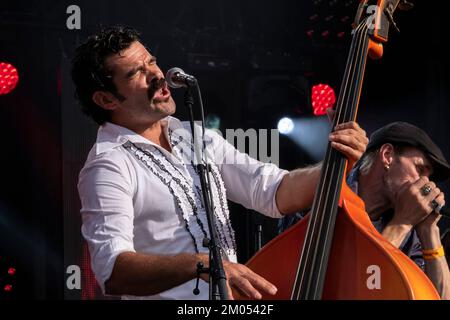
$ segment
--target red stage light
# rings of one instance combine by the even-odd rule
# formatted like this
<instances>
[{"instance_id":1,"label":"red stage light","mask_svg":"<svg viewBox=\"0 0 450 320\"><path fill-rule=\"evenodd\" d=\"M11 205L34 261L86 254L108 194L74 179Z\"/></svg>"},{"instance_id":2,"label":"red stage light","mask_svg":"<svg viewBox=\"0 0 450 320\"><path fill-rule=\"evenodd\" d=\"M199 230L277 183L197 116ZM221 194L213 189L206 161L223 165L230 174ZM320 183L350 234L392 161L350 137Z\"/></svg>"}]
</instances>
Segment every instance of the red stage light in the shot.
<instances>
[{"instance_id":1,"label":"red stage light","mask_svg":"<svg viewBox=\"0 0 450 320\"><path fill-rule=\"evenodd\" d=\"M16 86L19 80L19 78L17 70L15 67L8 63L2 62L0 62L0 95L7 94L11 92Z\"/></svg>"},{"instance_id":2,"label":"red stage light","mask_svg":"<svg viewBox=\"0 0 450 320\"><path fill-rule=\"evenodd\" d=\"M323 84L319 84L312 87L312 104L314 115L318 116L326 114L326 108L332 108L335 102L336 102L336 98L334 90L329 85Z\"/></svg>"},{"instance_id":3,"label":"red stage light","mask_svg":"<svg viewBox=\"0 0 450 320\"><path fill-rule=\"evenodd\" d=\"M11 292L12 290L12 285L8 284L4 286L4 291L7 292Z\"/></svg>"},{"instance_id":4,"label":"red stage light","mask_svg":"<svg viewBox=\"0 0 450 320\"><path fill-rule=\"evenodd\" d=\"M16 269L12 267L8 269L8 273L11 277L12 276L16 273Z\"/></svg>"},{"instance_id":5,"label":"red stage light","mask_svg":"<svg viewBox=\"0 0 450 320\"><path fill-rule=\"evenodd\" d=\"M323 38L328 38L330 34L330 31L326 30L321 33L321 34Z\"/></svg>"},{"instance_id":6,"label":"red stage light","mask_svg":"<svg viewBox=\"0 0 450 320\"><path fill-rule=\"evenodd\" d=\"M317 21L319 17L319 15L318 14L314 14L310 16L309 19L311 21Z\"/></svg>"}]
</instances>

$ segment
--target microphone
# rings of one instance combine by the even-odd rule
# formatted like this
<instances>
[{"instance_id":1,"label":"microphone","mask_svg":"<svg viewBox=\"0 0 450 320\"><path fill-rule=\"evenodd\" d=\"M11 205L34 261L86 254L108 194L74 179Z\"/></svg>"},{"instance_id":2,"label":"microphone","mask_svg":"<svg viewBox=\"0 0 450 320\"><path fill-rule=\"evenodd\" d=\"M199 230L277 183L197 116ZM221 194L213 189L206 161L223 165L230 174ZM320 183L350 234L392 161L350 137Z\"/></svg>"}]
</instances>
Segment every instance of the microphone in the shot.
<instances>
[{"instance_id":1,"label":"microphone","mask_svg":"<svg viewBox=\"0 0 450 320\"><path fill-rule=\"evenodd\" d=\"M167 71L166 76L166 80L169 87L174 88L189 87L194 86L197 84L197 80L191 75L186 74L182 69L175 67Z\"/></svg>"}]
</instances>

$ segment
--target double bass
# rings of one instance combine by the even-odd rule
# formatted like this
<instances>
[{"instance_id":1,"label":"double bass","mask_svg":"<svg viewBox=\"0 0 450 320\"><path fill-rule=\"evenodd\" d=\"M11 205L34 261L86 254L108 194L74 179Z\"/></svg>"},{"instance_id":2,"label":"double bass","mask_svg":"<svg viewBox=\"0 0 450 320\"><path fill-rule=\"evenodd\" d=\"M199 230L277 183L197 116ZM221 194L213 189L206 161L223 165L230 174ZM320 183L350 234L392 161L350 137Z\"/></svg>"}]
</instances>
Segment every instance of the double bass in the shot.
<instances>
[{"instance_id":1,"label":"double bass","mask_svg":"<svg viewBox=\"0 0 450 320\"><path fill-rule=\"evenodd\" d=\"M421 269L409 258L385 239L381 235L374 227L365 211L364 202L346 185L347 159L328 144L311 212L295 225L265 245L246 265L251 269L275 285L279 289L275 296L263 295L263 299L307 300L330 299L439 299L439 295L431 282ZM371 7L368 0L361 0L353 27L353 37L336 108L333 126L356 119L367 57L377 59L383 55L383 43L387 42L389 26L396 28L392 15L396 9L407 9L411 4L404 0L379 0ZM240 293L234 292L236 298Z\"/></svg>"}]
</instances>

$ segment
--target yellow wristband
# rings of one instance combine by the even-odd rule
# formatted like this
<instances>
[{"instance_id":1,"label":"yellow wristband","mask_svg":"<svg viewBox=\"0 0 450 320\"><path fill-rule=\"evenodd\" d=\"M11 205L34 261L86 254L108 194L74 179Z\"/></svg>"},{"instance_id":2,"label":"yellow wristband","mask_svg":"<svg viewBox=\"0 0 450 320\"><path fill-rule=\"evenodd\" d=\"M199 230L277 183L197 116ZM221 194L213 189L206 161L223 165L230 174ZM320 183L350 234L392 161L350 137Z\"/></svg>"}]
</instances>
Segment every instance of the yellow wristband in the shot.
<instances>
[{"instance_id":1,"label":"yellow wristband","mask_svg":"<svg viewBox=\"0 0 450 320\"><path fill-rule=\"evenodd\" d=\"M424 260L431 260L436 259L445 255L444 249L442 245L440 247L436 249L422 250Z\"/></svg>"}]
</instances>

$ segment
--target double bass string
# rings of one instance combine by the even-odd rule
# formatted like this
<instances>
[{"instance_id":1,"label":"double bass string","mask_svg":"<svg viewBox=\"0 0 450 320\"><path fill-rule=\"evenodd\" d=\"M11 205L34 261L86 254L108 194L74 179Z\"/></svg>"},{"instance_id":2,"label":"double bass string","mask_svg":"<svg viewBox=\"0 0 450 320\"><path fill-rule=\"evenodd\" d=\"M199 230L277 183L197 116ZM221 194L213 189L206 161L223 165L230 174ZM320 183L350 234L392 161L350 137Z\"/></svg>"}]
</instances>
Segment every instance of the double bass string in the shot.
<instances>
[{"instance_id":1,"label":"double bass string","mask_svg":"<svg viewBox=\"0 0 450 320\"><path fill-rule=\"evenodd\" d=\"M364 78L364 72L367 59L368 48L369 44L369 40L367 32L364 32L364 48L362 51L362 55L360 63L361 64L358 68L359 71L357 75L356 85L355 90L357 90L353 95L349 95L354 98L352 102L352 107L346 110L345 121L354 120L356 119L356 114L359 100L363 82ZM368 26L365 24L366 28Z\"/></svg>"},{"instance_id":2,"label":"double bass string","mask_svg":"<svg viewBox=\"0 0 450 320\"><path fill-rule=\"evenodd\" d=\"M306 285L304 281L305 273L311 275L307 282L307 288L309 288L313 278L311 272L313 262L309 262L317 255L320 243L324 241L326 250L321 251L320 263L318 270L320 276L320 272L323 267L323 261L327 258L328 248L326 245L328 240L327 239L330 232L326 233L324 238L317 240L317 232L319 232L319 238L322 233L324 222L326 215L324 214L333 208L324 209L323 211L323 206L328 207L336 203L336 191L335 193L333 201L329 201L324 204L323 195L326 194L325 200L329 198L331 184L328 184L329 187L326 193L323 190L325 186L324 183L321 183L322 190L320 190L319 197L317 202L320 209L322 206L322 210L315 210L315 207L312 212L320 211L316 214L312 215L309 228L308 228L305 246L305 250L302 256L304 266L303 267L304 272L301 272L301 263L297 271L297 276L295 282L295 287L291 297L293 298L297 295L298 285L301 284L302 286ZM363 41L367 39L365 31L362 35L362 40L360 30L365 28L361 25L355 29L355 41L352 41L352 46L350 50L350 55L348 59L344 81L341 87L340 98L336 117L333 124L345 122L344 121L347 115L348 118L348 110L352 115L352 111L348 107L348 100L350 95L345 95L345 91L351 93L355 90L354 82L350 83L350 85L353 90L348 90L349 80L355 78L355 72L360 70L361 60L365 61L361 57L361 51L360 49ZM324 169L323 177L329 177L329 170L331 170L331 177L333 177L340 174L336 174L336 161L331 161L331 158L336 158L336 152L332 153L328 152L326 163L332 166L326 165ZM360 79L362 74L361 71L358 75L358 82ZM311 252L312 242L315 242L314 248ZM317 223L320 219L320 225L317 229ZM299 274L302 282L298 283ZM334 224L330 223L329 222L328 229ZM354 60L355 52L358 58ZM342 180L337 176L335 180ZM342 111L343 106L347 107ZM353 98L353 102L358 101ZM358 85L356 89L361 88ZM321 217L317 216L321 213ZM331 181L335 183L337 181ZM317 291L317 286L315 291Z\"/></svg>"},{"instance_id":3,"label":"double bass string","mask_svg":"<svg viewBox=\"0 0 450 320\"><path fill-rule=\"evenodd\" d=\"M311 253L312 242L314 242L315 237L315 232L318 218L316 214L318 210L313 208L311 216L311 220L307 229L306 242L304 245L304 249L300 263L297 272L294 291L292 293L292 298L296 297L297 291L299 286L303 286L309 287L312 278L311 276L308 280L305 284L305 276L311 273L310 270L312 268L310 260L314 258L312 254L316 252L318 247ZM338 104L338 112L334 119L334 123L338 122L338 119L342 117L341 107L343 99L345 98L344 94L347 89L350 76L352 74L353 64L356 48L355 43L358 42L354 39L352 42L346 68L344 81L341 87ZM314 203L315 206L320 206L322 202L321 198L324 193L324 179L328 174L329 166L324 166L320 186L323 189L315 191L319 195L318 199ZM330 163L330 150L328 150L325 163ZM354 31L356 32L361 28L359 27ZM299 275L302 279L298 282ZM356 35L353 36L356 38Z\"/></svg>"},{"instance_id":4,"label":"double bass string","mask_svg":"<svg viewBox=\"0 0 450 320\"><path fill-rule=\"evenodd\" d=\"M331 159L331 171L330 178L335 178L328 184L329 188L324 199L325 203L325 210L322 211L319 233L319 237L322 235L322 239L318 239L323 245L323 250L314 252L320 256L319 264L319 275L325 276L329 254L331 248L334 231L335 222L337 214L337 203L339 199L341 186L337 186L338 183L341 184L344 178L344 169L345 163L341 154L332 149ZM338 117L340 123L353 120L355 114L359 96L359 92L361 88L365 62L367 57L367 51L368 41L366 24L364 23L362 28L358 31L357 50L356 48L357 56L352 66L350 88L347 92L345 101L341 107ZM317 288L321 293L322 287ZM323 231L325 223L326 232ZM330 193L334 193L332 199ZM324 269L322 273L320 273L321 269ZM320 285L317 282L316 286Z\"/></svg>"},{"instance_id":5,"label":"double bass string","mask_svg":"<svg viewBox=\"0 0 450 320\"><path fill-rule=\"evenodd\" d=\"M315 193L319 195L317 201L314 202L314 206L311 212L311 219L307 231L303 252L297 273L294 290L292 294L294 299L294 297L298 298L298 286L309 288L311 284L312 277L310 276L309 279L305 280L306 275L310 275L314 263L310 261L314 259L315 252L317 251L317 240L315 242L318 219L319 219L318 214L322 210L319 210L322 203L322 196L324 193L325 184L323 183L324 179L328 174L329 167L326 165L324 166L320 185ZM342 101L344 97L344 93L347 89L349 79L356 49L355 45L356 41L352 41L352 42L346 68L344 81L341 87L338 104L338 114L335 116L334 123L341 117L341 111ZM328 150L326 157L327 159L323 162L326 164L330 162L330 150ZM314 251L311 249L315 241ZM300 282L296 281L300 275ZM319 208L315 207L319 206Z\"/></svg>"},{"instance_id":6,"label":"double bass string","mask_svg":"<svg viewBox=\"0 0 450 320\"><path fill-rule=\"evenodd\" d=\"M324 208L321 219L319 235L319 248L322 249L317 252L318 258L318 275L323 278L321 282L316 284L317 295L321 295L322 290L330 253L335 224L338 211L338 202L343 182L345 178L345 161L342 155L335 150L332 150L331 173L327 192L324 201L325 201ZM359 38L356 63L354 67L350 85L350 90L348 91L347 100L342 111L344 119L340 123L353 120L345 117L357 106L352 103L352 98L356 93L360 84L359 79L363 71L361 67L361 59L364 59L365 53L361 48L361 43L366 43L364 33Z\"/></svg>"}]
</instances>

